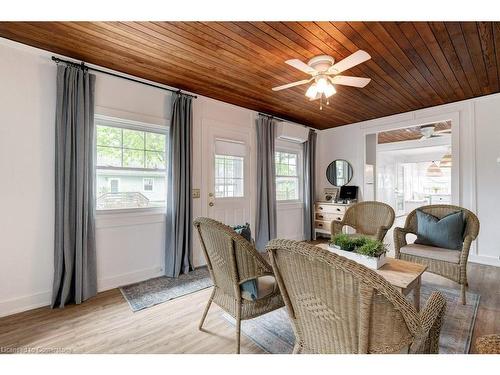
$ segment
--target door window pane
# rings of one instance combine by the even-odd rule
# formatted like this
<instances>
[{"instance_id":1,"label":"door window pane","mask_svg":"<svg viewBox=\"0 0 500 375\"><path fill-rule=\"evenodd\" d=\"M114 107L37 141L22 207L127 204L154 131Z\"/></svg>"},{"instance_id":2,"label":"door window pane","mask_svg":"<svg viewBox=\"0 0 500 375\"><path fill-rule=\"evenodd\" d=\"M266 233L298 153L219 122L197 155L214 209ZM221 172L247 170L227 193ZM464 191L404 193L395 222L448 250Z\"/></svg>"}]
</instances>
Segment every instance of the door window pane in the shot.
<instances>
[{"instance_id":1,"label":"door window pane","mask_svg":"<svg viewBox=\"0 0 500 375\"><path fill-rule=\"evenodd\" d=\"M243 187L244 177L243 172L244 158L239 156L219 155L215 155L215 166L214 170L215 178L215 197L219 198L238 197L243 197L244 195Z\"/></svg>"}]
</instances>

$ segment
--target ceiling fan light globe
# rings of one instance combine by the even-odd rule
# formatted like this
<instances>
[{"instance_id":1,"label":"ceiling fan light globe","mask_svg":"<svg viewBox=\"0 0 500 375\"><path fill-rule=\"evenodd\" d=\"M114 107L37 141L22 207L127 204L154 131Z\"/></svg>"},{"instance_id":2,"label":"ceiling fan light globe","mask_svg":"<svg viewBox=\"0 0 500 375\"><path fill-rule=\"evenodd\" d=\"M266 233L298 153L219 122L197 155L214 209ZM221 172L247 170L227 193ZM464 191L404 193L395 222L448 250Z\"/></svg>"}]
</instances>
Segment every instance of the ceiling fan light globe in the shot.
<instances>
[{"instance_id":1,"label":"ceiling fan light globe","mask_svg":"<svg viewBox=\"0 0 500 375\"><path fill-rule=\"evenodd\" d=\"M321 77L316 80L317 87L317 91L321 93L325 93L326 88L327 90L328 85L327 81L325 77Z\"/></svg>"},{"instance_id":2,"label":"ceiling fan light globe","mask_svg":"<svg viewBox=\"0 0 500 375\"><path fill-rule=\"evenodd\" d=\"M324 92L325 97L328 98L335 94L336 93L336 89L335 89L334 85L330 84L327 84L327 86Z\"/></svg>"},{"instance_id":3,"label":"ceiling fan light globe","mask_svg":"<svg viewBox=\"0 0 500 375\"><path fill-rule=\"evenodd\" d=\"M313 83L308 89L306 92L306 96L311 99L315 98L318 92L318 89L316 83Z\"/></svg>"}]
</instances>

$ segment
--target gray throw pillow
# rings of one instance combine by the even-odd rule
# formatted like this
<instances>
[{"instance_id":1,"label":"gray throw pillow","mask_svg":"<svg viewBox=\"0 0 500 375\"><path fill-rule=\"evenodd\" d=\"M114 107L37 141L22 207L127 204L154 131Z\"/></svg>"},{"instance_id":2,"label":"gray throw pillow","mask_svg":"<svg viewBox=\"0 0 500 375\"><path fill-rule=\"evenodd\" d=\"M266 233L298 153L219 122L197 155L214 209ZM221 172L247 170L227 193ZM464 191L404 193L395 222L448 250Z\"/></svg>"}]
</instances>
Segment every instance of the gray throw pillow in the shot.
<instances>
[{"instance_id":1,"label":"gray throw pillow","mask_svg":"<svg viewBox=\"0 0 500 375\"><path fill-rule=\"evenodd\" d=\"M417 239L414 243L419 244L457 250L461 250L463 243L463 236L465 224L464 215L463 211L454 212L440 219L432 215L417 209Z\"/></svg>"}]
</instances>

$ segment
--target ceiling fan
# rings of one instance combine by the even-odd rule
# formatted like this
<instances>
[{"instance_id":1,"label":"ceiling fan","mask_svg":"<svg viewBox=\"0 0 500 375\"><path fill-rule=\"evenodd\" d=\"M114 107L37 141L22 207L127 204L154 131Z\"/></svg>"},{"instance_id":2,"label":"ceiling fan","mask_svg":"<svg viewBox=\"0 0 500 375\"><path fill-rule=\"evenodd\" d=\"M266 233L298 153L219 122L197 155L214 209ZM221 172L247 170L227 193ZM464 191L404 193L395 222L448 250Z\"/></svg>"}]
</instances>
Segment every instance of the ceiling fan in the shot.
<instances>
[{"instance_id":1,"label":"ceiling fan","mask_svg":"<svg viewBox=\"0 0 500 375\"><path fill-rule=\"evenodd\" d=\"M433 125L429 125L421 126L419 130L421 135L422 135L420 139L421 140L430 139L430 138L446 136L451 134L451 128L447 129L440 130L436 130L436 125L438 124L431 124Z\"/></svg>"},{"instance_id":2,"label":"ceiling fan","mask_svg":"<svg viewBox=\"0 0 500 375\"><path fill-rule=\"evenodd\" d=\"M370 59L371 57L368 53L362 50L359 50L346 58L336 63L333 57L326 55L319 55L309 60L307 64L297 59L291 59L284 62L299 70L312 76L311 78L295 82L272 88L273 91L278 91L305 84L314 81L305 94L311 101L320 99L320 109L322 109L323 98L326 99L326 104L329 104L328 98L337 93L334 84L351 86L361 88L365 87L371 80L370 78L355 77L338 75L338 74Z\"/></svg>"}]
</instances>

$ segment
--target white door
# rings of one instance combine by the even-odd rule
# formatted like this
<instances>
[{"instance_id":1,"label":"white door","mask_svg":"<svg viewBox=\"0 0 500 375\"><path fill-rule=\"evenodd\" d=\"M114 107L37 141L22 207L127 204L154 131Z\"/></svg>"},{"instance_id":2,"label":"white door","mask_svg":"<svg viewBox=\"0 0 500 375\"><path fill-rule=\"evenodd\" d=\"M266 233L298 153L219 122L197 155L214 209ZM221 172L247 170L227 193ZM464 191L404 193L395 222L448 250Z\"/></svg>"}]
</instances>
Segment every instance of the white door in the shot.
<instances>
[{"instance_id":1,"label":"white door","mask_svg":"<svg viewBox=\"0 0 500 375\"><path fill-rule=\"evenodd\" d=\"M251 207L252 197L250 147L250 135L248 130L235 130L236 126L211 122L205 125L203 138L204 148L204 174L206 195L203 200L204 211L207 216L229 225L237 225L251 222Z\"/></svg>"}]
</instances>

